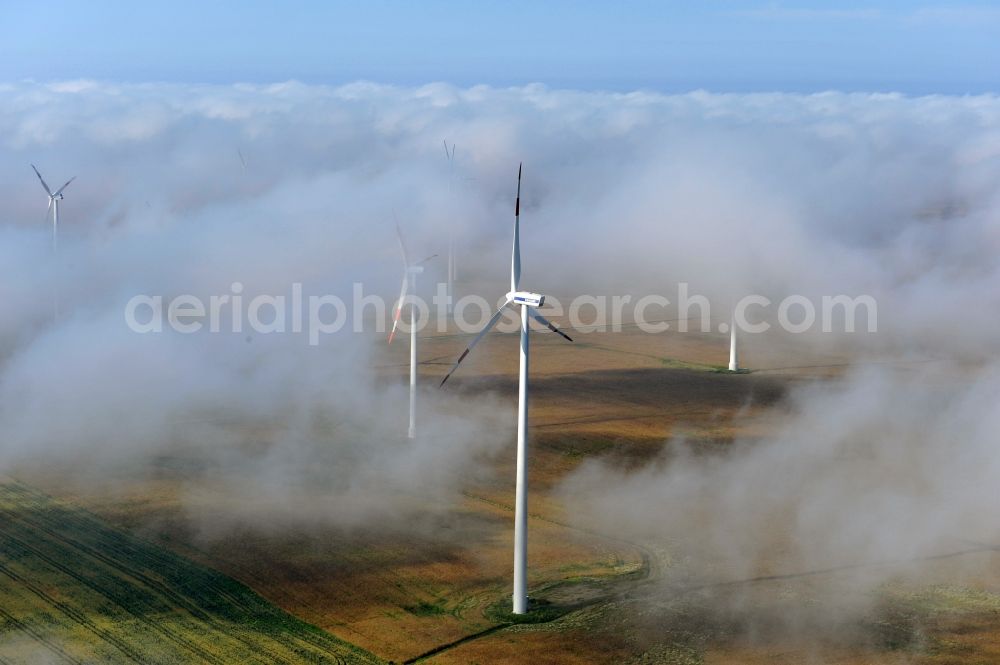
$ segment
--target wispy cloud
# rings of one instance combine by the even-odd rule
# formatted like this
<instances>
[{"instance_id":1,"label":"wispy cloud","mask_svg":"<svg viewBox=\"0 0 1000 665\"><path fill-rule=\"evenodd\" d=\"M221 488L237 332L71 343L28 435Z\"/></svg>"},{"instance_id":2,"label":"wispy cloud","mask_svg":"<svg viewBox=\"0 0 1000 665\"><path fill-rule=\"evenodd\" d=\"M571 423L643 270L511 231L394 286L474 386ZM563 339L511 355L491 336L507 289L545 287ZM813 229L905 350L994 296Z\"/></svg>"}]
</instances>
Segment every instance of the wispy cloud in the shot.
<instances>
[{"instance_id":1,"label":"wispy cloud","mask_svg":"<svg viewBox=\"0 0 1000 665\"><path fill-rule=\"evenodd\" d=\"M966 26L1000 23L1000 7L985 5L929 5L902 12L886 12L879 8L868 7L838 8L819 8L786 6L774 3L758 7L724 12L725 16L760 20L813 22L830 21L867 21L883 19L912 24L940 24Z\"/></svg>"},{"instance_id":2,"label":"wispy cloud","mask_svg":"<svg viewBox=\"0 0 1000 665\"><path fill-rule=\"evenodd\" d=\"M909 23L930 24L943 24L968 26L1000 23L1000 7L993 6L973 5L958 6L952 5L944 5L940 6L928 6L917 9L906 18Z\"/></svg>"},{"instance_id":3,"label":"wispy cloud","mask_svg":"<svg viewBox=\"0 0 1000 665\"><path fill-rule=\"evenodd\" d=\"M762 7L726 12L728 16L757 19L799 21L858 20L869 20L881 18L883 14L879 9L871 8L851 8L825 9L794 7L786 7L773 3Z\"/></svg>"}]
</instances>

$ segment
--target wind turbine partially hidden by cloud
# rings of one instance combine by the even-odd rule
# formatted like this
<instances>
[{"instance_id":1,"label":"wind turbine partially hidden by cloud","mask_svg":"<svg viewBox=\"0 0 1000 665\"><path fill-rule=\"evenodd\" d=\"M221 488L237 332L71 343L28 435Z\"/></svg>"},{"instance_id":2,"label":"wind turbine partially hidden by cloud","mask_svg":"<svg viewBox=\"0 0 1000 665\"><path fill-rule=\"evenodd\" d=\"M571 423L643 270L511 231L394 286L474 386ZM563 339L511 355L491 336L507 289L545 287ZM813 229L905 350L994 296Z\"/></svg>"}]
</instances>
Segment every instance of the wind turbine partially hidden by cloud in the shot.
<instances>
[{"instance_id":1,"label":"wind turbine partially hidden by cloud","mask_svg":"<svg viewBox=\"0 0 1000 665\"><path fill-rule=\"evenodd\" d=\"M735 372L739 370L738 352L737 345L735 313L734 315L731 322L730 333L730 352L728 369L732 372Z\"/></svg>"},{"instance_id":2,"label":"wind turbine partially hidden by cloud","mask_svg":"<svg viewBox=\"0 0 1000 665\"><path fill-rule=\"evenodd\" d=\"M32 163L31 166L48 196L48 205L46 215L51 211L52 215L52 251L55 256L58 252L58 223L59 201L64 199L63 192L70 183L75 180L76 176L71 177L66 183L53 193L36 167ZM53 309L55 318L59 318L59 300L58 291L56 291L53 297Z\"/></svg>"},{"instance_id":3,"label":"wind turbine partially hidden by cloud","mask_svg":"<svg viewBox=\"0 0 1000 665\"><path fill-rule=\"evenodd\" d=\"M527 453L529 344L529 319L533 319L572 342L571 338L542 316L535 310L544 304L544 295L520 290L521 264L519 242L519 206L522 169L519 164L511 269L510 291L506 295L506 301L471 342L441 382L441 387L475 346L501 318L507 306L520 305L520 349L518 407L514 553L513 608L515 614L527 613L526 569L527 565Z\"/></svg>"},{"instance_id":4,"label":"wind turbine partially hidden by cloud","mask_svg":"<svg viewBox=\"0 0 1000 665\"><path fill-rule=\"evenodd\" d=\"M389 345L393 341L400 319L403 307L406 303L407 292L416 293L416 276L423 272L423 264L438 255L434 254L412 265L409 262L408 255L399 226L397 221L396 226L396 233L399 246L402 256L404 271L400 295L395 308L393 326L389 336ZM410 366L409 389L409 420L408 437L412 439L416 437L416 394L418 354L417 325L417 306L410 302Z\"/></svg>"},{"instance_id":5,"label":"wind turbine partially hidden by cloud","mask_svg":"<svg viewBox=\"0 0 1000 665\"><path fill-rule=\"evenodd\" d=\"M454 219L451 219L449 228L447 275L446 312L449 316L452 314L454 306L453 302L454 298L454 283L456 276L456 268L454 248ZM453 142L450 151L446 139L443 144L449 165L449 190L450 204L454 199L454 167L455 145Z\"/></svg>"},{"instance_id":6,"label":"wind turbine partially hidden by cloud","mask_svg":"<svg viewBox=\"0 0 1000 665\"><path fill-rule=\"evenodd\" d=\"M52 192L36 167L32 164L31 166L37 176L48 196L49 201L46 216L46 218L51 210L52 216L52 245L54 254L58 251L58 217L59 201L64 200L63 192L66 188L76 177L75 175L54 193Z\"/></svg>"}]
</instances>

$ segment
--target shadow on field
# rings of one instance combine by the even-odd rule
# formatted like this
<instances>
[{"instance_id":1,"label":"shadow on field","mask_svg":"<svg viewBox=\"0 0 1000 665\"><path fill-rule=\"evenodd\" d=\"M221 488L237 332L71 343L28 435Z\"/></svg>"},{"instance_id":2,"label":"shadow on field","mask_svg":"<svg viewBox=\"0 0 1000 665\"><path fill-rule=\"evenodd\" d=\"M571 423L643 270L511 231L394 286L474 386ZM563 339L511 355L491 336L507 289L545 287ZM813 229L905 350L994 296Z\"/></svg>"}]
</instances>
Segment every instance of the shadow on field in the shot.
<instances>
[{"instance_id":1,"label":"shadow on field","mask_svg":"<svg viewBox=\"0 0 1000 665\"><path fill-rule=\"evenodd\" d=\"M541 402L550 400L666 408L672 411L682 407L737 408L749 402L762 406L772 406L783 398L787 391L788 378L750 374L734 374L686 369L655 369L642 368L623 370L597 370L531 376L531 399ZM516 396L517 378L506 374L464 378L455 376L450 380L448 389L475 392L490 392L512 397ZM551 422L540 426L555 426L563 423ZM570 419L567 424L578 422Z\"/></svg>"}]
</instances>

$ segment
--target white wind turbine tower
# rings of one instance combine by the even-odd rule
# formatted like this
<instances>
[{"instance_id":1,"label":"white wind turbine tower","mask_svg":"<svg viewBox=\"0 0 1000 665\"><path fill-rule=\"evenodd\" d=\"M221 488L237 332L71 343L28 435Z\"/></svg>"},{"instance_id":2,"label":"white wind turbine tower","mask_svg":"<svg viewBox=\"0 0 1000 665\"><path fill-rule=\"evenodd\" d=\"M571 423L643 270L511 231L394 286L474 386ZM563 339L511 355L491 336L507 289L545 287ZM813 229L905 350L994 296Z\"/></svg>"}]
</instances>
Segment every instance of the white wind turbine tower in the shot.
<instances>
[{"instance_id":1,"label":"white wind turbine tower","mask_svg":"<svg viewBox=\"0 0 1000 665\"><path fill-rule=\"evenodd\" d=\"M573 340L535 310L544 304L544 295L520 290L521 265L519 243L519 201L521 178L521 167L519 167L512 255L510 291L506 295L506 301L471 342L441 382L442 386L474 347L500 319L507 306L520 305L520 352L518 406L514 552L513 609L514 614L524 614L527 610L527 454L529 339L529 318L532 318L569 341Z\"/></svg>"},{"instance_id":2,"label":"white wind turbine tower","mask_svg":"<svg viewBox=\"0 0 1000 665\"><path fill-rule=\"evenodd\" d=\"M399 227L397 222L396 229L396 234L403 261L404 271L400 295L395 308L393 326L389 336L389 345L393 341L400 319L408 291L416 294L416 276L423 272L423 264L437 255L432 255L413 265L409 263L408 256ZM416 437L416 403L417 359L418 349L416 320L417 312L416 305L410 302L410 366L409 389L409 420L408 437L412 439Z\"/></svg>"},{"instance_id":3,"label":"white wind turbine tower","mask_svg":"<svg viewBox=\"0 0 1000 665\"><path fill-rule=\"evenodd\" d=\"M450 220L448 249L447 276L446 312L449 316L452 314L454 307L453 301L454 297L454 283L456 276L456 267L454 249L454 219ZM443 143L449 165L449 193L450 203L453 203L454 197L454 166L455 144L452 144L450 151L446 139Z\"/></svg>"}]
</instances>

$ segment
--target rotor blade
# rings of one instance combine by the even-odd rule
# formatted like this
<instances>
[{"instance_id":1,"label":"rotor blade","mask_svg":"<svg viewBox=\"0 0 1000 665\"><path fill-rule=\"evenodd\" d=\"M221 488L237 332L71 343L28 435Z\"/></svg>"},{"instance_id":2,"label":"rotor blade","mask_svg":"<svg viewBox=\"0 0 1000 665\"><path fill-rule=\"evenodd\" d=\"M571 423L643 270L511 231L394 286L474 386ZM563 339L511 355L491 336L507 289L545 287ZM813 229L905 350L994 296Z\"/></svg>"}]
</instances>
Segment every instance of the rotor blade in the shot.
<instances>
[{"instance_id":1,"label":"rotor blade","mask_svg":"<svg viewBox=\"0 0 1000 665\"><path fill-rule=\"evenodd\" d=\"M32 170L33 169L41 183L43 187L49 196L52 196L52 193L49 187L40 174L36 167L31 163Z\"/></svg>"},{"instance_id":2,"label":"rotor blade","mask_svg":"<svg viewBox=\"0 0 1000 665\"><path fill-rule=\"evenodd\" d=\"M243 154L240 148L238 148L238 155L244 170L247 168L247 163Z\"/></svg>"},{"instance_id":3,"label":"rotor blade","mask_svg":"<svg viewBox=\"0 0 1000 665\"><path fill-rule=\"evenodd\" d=\"M419 266L437 257L438 253L433 255L429 256L416 263L415 265Z\"/></svg>"},{"instance_id":4,"label":"rotor blade","mask_svg":"<svg viewBox=\"0 0 1000 665\"><path fill-rule=\"evenodd\" d=\"M558 334L572 343L573 339L559 329L553 324L545 318L536 312L533 308L529 308L529 312L532 318L548 328L550 330Z\"/></svg>"},{"instance_id":5,"label":"rotor blade","mask_svg":"<svg viewBox=\"0 0 1000 665\"><path fill-rule=\"evenodd\" d=\"M46 223L49 219L49 215L51 211L53 204L54 199L50 196L49 199L45 217L45 219Z\"/></svg>"},{"instance_id":6,"label":"rotor blade","mask_svg":"<svg viewBox=\"0 0 1000 665\"><path fill-rule=\"evenodd\" d=\"M519 208L522 166L520 163L519 166L517 192L515 208L515 225L512 254L511 275L511 292L518 291L521 269L521 265L519 243Z\"/></svg>"},{"instance_id":7,"label":"rotor blade","mask_svg":"<svg viewBox=\"0 0 1000 665\"><path fill-rule=\"evenodd\" d=\"M393 211L393 214L396 225L395 229L398 243L402 256L404 265L404 269L409 269L409 264L408 257L398 221L396 218L395 211Z\"/></svg>"},{"instance_id":8,"label":"rotor blade","mask_svg":"<svg viewBox=\"0 0 1000 665\"><path fill-rule=\"evenodd\" d=\"M515 212L515 216L519 218L519 204L521 184L522 172L523 163L519 163L518 181L517 190Z\"/></svg>"},{"instance_id":9,"label":"rotor blade","mask_svg":"<svg viewBox=\"0 0 1000 665\"><path fill-rule=\"evenodd\" d=\"M461 355L446 375L439 385L440 388L448 379L470 352L475 345L492 329L500 319L504 310L513 301L509 300L504 303L476 336Z\"/></svg>"},{"instance_id":10,"label":"rotor blade","mask_svg":"<svg viewBox=\"0 0 1000 665\"><path fill-rule=\"evenodd\" d=\"M57 191L53 196L57 196L61 194L64 189L72 182L75 180L76 176L74 176L61 187Z\"/></svg>"},{"instance_id":11,"label":"rotor blade","mask_svg":"<svg viewBox=\"0 0 1000 665\"><path fill-rule=\"evenodd\" d=\"M443 140L443 145L445 150L446 156L446 157L450 162L451 158L451 154L449 154L449 151L448 146L446 140Z\"/></svg>"},{"instance_id":12,"label":"rotor blade","mask_svg":"<svg viewBox=\"0 0 1000 665\"><path fill-rule=\"evenodd\" d=\"M393 317L393 326L389 336L388 343L391 344L397 329L400 319L401 314L409 283L409 273L405 270L404 272L401 289L399 298L395 305Z\"/></svg>"}]
</instances>

